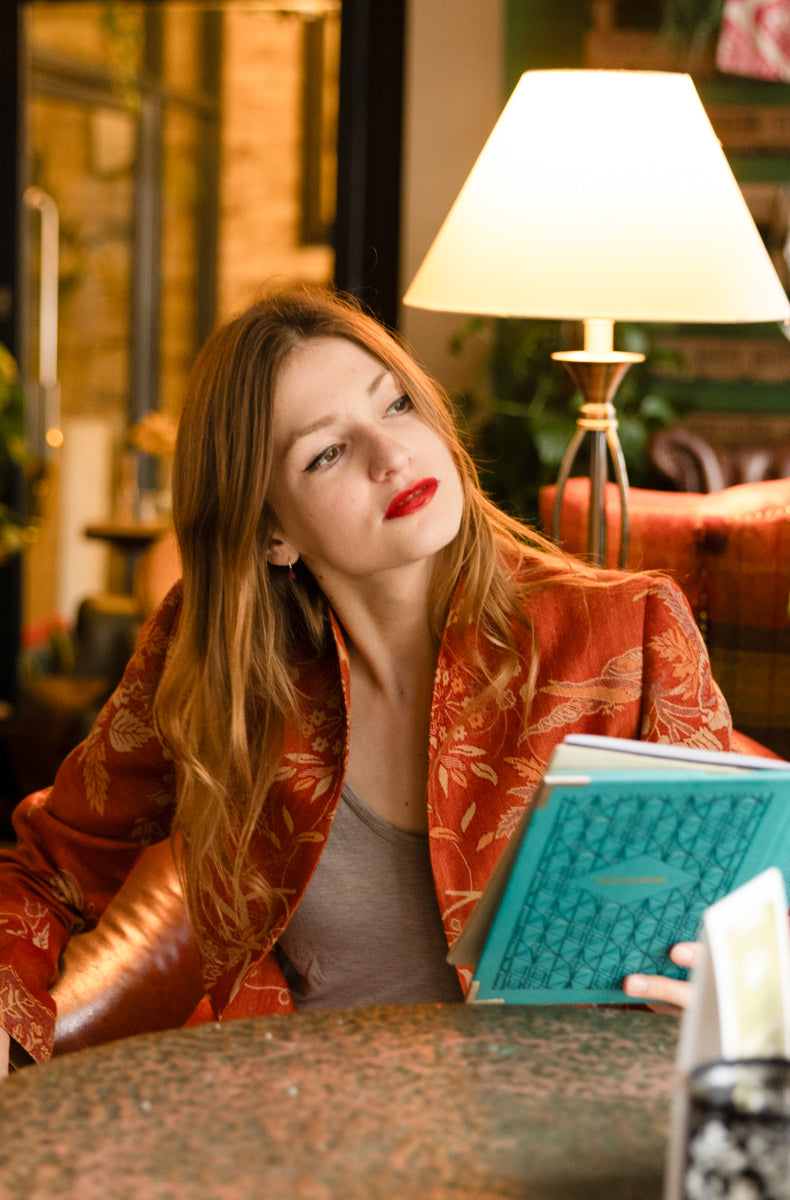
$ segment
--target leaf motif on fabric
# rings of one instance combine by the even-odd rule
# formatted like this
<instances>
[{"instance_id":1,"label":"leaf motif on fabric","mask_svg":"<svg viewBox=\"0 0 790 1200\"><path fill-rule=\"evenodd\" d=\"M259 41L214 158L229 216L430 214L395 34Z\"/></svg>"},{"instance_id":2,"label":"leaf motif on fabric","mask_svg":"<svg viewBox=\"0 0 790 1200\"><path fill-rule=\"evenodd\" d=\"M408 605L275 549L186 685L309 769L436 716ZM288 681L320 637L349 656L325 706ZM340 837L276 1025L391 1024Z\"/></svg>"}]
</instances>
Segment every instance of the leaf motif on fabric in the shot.
<instances>
[{"instance_id":1,"label":"leaf motif on fabric","mask_svg":"<svg viewBox=\"0 0 790 1200\"><path fill-rule=\"evenodd\" d=\"M68 907L76 911L81 911L83 906L83 892L78 880L70 871L62 870L49 878L49 887L56 899Z\"/></svg>"},{"instance_id":2,"label":"leaf motif on fabric","mask_svg":"<svg viewBox=\"0 0 790 1200\"><path fill-rule=\"evenodd\" d=\"M45 1056L52 1051L53 1013L42 1003L34 998L12 966L0 966L0 1004L6 1019L6 1027L12 1038L21 1044L34 1056ZM52 1000L48 1003L54 1008Z\"/></svg>"},{"instance_id":3,"label":"leaf motif on fabric","mask_svg":"<svg viewBox=\"0 0 790 1200\"><path fill-rule=\"evenodd\" d=\"M453 755L458 755L469 758L473 758L483 756L486 752L485 748L468 743L453 745Z\"/></svg>"},{"instance_id":4,"label":"leaf motif on fabric","mask_svg":"<svg viewBox=\"0 0 790 1200\"><path fill-rule=\"evenodd\" d=\"M699 631L685 596L678 585L668 579L662 579L660 588L651 587L646 594L651 594L654 600L665 607L668 611L667 624L676 626L683 631L688 638L698 642L700 638ZM636 601L643 597L635 597Z\"/></svg>"},{"instance_id":5,"label":"leaf motif on fabric","mask_svg":"<svg viewBox=\"0 0 790 1200\"><path fill-rule=\"evenodd\" d=\"M293 819L286 806L282 806L282 814L284 822L288 830L289 834L292 834L294 829L294 824Z\"/></svg>"},{"instance_id":6,"label":"leaf motif on fabric","mask_svg":"<svg viewBox=\"0 0 790 1200\"><path fill-rule=\"evenodd\" d=\"M50 932L49 910L42 902L24 898L23 905L24 915L17 910L5 911L0 910L0 927L5 934L30 940L39 948L45 949L49 946Z\"/></svg>"},{"instance_id":7,"label":"leaf motif on fabric","mask_svg":"<svg viewBox=\"0 0 790 1200\"><path fill-rule=\"evenodd\" d=\"M512 787L507 790L507 795L512 796L522 801L525 805L530 802L536 790L537 784L520 787Z\"/></svg>"},{"instance_id":8,"label":"leaf motif on fabric","mask_svg":"<svg viewBox=\"0 0 790 1200\"><path fill-rule=\"evenodd\" d=\"M476 803L473 802L467 809L461 820L461 830L465 832L475 813L476 809Z\"/></svg>"},{"instance_id":9,"label":"leaf motif on fabric","mask_svg":"<svg viewBox=\"0 0 790 1200\"><path fill-rule=\"evenodd\" d=\"M299 752L293 751L284 755L285 761L295 767L303 766L310 767L320 767L324 765L324 757L314 753L303 751ZM284 770L288 768L283 767L279 769Z\"/></svg>"},{"instance_id":10,"label":"leaf motif on fabric","mask_svg":"<svg viewBox=\"0 0 790 1200\"><path fill-rule=\"evenodd\" d=\"M472 762L471 767L472 772L482 778L486 779L494 785L498 784L498 777L496 773L490 765Z\"/></svg>"},{"instance_id":11,"label":"leaf motif on fabric","mask_svg":"<svg viewBox=\"0 0 790 1200\"><path fill-rule=\"evenodd\" d=\"M150 846L155 842L163 840L169 833L169 823L157 821L150 818L139 818L135 822L132 832L133 841L144 847Z\"/></svg>"},{"instance_id":12,"label":"leaf motif on fabric","mask_svg":"<svg viewBox=\"0 0 790 1200\"><path fill-rule=\"evenodd\" d=\"M650 649L674 668L675 673L683 682L699 678L701 661L698 648L692 645L688 639L678 627L666 630L652 638L650 642Z\"/></svg>"},{"instance_id":13,"label":"leaf motif on fabric","mask_svg":"<svg viewBox=\"0 0 790 1200\"><path fill-rule=\"evenodd\" d=\"M154 736L152 729L127 708L120 708L112 719L108 733L109 740L112 747L117 753L130 753L143 745Z\"/></svg>"},{"instance_id":14,"label":"leaf motif on fabric","mask_svg":"<svg viewBox=\"0 0 790 1200\"><path fill-rule=\"evenodd\" d=\"M723 704L716 710L709 711L706 725L700 725L699 717L700 709L698 704L686 705L673 701L670 697L652 694L650 708L645 717L642 728L642 735L646 740L681 744L709 749L722 749L722 739L716 736L716 730L723 732L729 730L730 724L726 708Z\"/></svg>"},{"instance_id":15,"label":"leaf motif on fabric","mask_svg":"<svg viewBox=\"0 0 790 1200\"><path fill-rule=\"evenodd\" d=\"M545 759L536 757L527 758L520 756L516 757L508 756L504 759L508 765L514 768L516 773L519 777L535 785L541 780L546 768Z\"/></svg>"},{"instance_id":16,"label":"leaf motif on fabric","mask_svg":"<svg viewBox=\"0 0 790 1200\"><path fill-rule=\"evenodd\" d=\"M446 827L441 826L432 828L429 835L431 839L442 840L447 840L455 842L458 842L457 832Z\"/></svg>"},{"instance_id":17,"label":"leaf motif on fabric","mask_svg":"<svg viewBox=\"0 0 790 1200\"><path fill-rule=\"evenodd\" d=\"M514 806L501 815L496 830L496 839L509 838L515 831L524 813L524 807Z\"/></svg>"},{"instance_id":18,"label":"leaf motif on fabric","mask_svg":"<svg viewBox=\"0 0 790 1200\"><path fill-rule=\"evenodd\" d=\"M145 657L159 659L163 657L169 645L171 638L169 631L165 631L158 624L149 630L142 648L142 652Z\"/></svg>"},{"instance_id":19,"label":"leaf motif on fabric","mask_svg":"<svg viewBox=\"0 0 790 1200\"><path fill-rule=\"evenodd\" d=\"M476 845L476 852L479 852L489 845L494 838L494 834L490 832L482 836L478 841Z\"/></svg>"},{"instance_id":20,"label":"leaf motif on fabric","mask_svg":"<svg viewBox=\"0 0 790 1200\"><path fill-rule=\"evenodd\" d=\"M549 732L575 723L585 716L603 712L609 714L628 704L640 701L642 686L642 653L640 647L633 647L608 661L599 675L585 680L553 680L540 689L539 694L558 698L559 702L545 717L529 729L530 735Z\"/></svg>"},{"instance_id":21,"label":"leaf motif on fabric","mask_svg":"<svg viewBox=\"0 0 790 1200\"><path fill-rule=\"evenodd\" d=\"M106 764L106 752L103 742L97 742L90 752L83 757L82 771L86 794L91 811L104 815L106 802L109 786L109 776Z\"/></svg>"},{"instance_id":22,"label":"leaf motif on fabric","mask_svg":"<svg viewBox=\"0 0 790 1200\"><path fill-rule=\"evenodd\" d=\"M313 800L317 799L325 793L330 787L334 777L331 772L326 774L323 778L318 781L312 795Z\"/></svg>"},{"instance_id":23,"label":"leaf motif on fabric","mask_svg":"<svg viewBox=\"0 0 790 1200\"><path fill-rule=\"evenodd\" d=\"M45 927L33 932L31 940L34 946L40 949L45 950L49 947L49 927Z\"/></svg>"},{"instance_id":24,"label":"leaf motif on fabric","mask_svg":"<svg viewBox=\"0 0 790 1200\"><path fill-rule=\"evenodd\" d=\"M480 890L470 890L466 891L448 890L447 896L452 899L452 904L441 913L443 923L447 924L449 918L459 909L475 904L482 894Z\"/></svg>"}]
</instances>

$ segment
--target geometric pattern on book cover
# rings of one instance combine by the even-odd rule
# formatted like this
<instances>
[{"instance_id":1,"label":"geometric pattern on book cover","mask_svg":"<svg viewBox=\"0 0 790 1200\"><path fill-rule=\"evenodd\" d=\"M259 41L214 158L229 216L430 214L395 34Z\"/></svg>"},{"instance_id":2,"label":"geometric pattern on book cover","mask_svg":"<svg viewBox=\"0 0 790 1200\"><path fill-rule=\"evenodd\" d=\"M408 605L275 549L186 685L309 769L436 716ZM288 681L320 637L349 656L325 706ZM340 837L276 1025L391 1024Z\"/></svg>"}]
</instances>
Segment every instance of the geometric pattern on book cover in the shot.
<instances>
[{"instance_id":1,"label":"geometric pattern on book cover","mask_svg":"<svg viewBox=\"0 0 790 1200\"><path fill-rule=\"evenodd\" d=\"M714 804L691 787L679 805L676 791L666 797L652 791L625 797L603 793L590 794L588 787L582 793L569 789L560 799L557 817L535 871L533 885L520 910L493 985L495 991L537 989L618 988L625 974L653 970L654 952L662 954L700 921L704 908L729 891L770 796L717 791ZM601 878L631 877L633 866L637 875L660 877L636 904L633 894L624 893L629 904L620 903L590 881ZM684 972L668 961L664 974L680 977Z\"/></svg>"}]
</instances>

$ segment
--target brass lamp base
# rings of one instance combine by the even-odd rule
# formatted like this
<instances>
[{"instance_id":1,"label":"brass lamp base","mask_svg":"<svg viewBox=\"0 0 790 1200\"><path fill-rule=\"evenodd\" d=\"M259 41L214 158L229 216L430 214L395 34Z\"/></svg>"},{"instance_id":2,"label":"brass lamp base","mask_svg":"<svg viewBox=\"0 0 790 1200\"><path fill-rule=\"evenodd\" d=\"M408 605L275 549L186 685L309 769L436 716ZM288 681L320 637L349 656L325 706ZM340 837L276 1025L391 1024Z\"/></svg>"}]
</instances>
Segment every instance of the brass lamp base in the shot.
<instances>
[{"instance_id":1,"label":"brass lamp base","mask_svg":"<svg viewBox=\"0 0 790 1200\"><path fill-rule=\"evenodd\" d=\"M628 482L625 462L617 432L617 419L612 399L623 377L631 365L644 359L643 355L636 353L574 351L553 353L552 357L565 364L584 400L577 422L577 428L563 458L558 478L553 510L552 537L559 543L563 497L566 484L581 444L588 433L591 439L590 464L590 504L587 533L587 552L591 562L605 566L607 534L605 498L607 478L607 448L611 457L620 500L620 539L618 561L620 567L625 567L628 555L629 540L628 501Z\"/></svg>"}]
</instances>

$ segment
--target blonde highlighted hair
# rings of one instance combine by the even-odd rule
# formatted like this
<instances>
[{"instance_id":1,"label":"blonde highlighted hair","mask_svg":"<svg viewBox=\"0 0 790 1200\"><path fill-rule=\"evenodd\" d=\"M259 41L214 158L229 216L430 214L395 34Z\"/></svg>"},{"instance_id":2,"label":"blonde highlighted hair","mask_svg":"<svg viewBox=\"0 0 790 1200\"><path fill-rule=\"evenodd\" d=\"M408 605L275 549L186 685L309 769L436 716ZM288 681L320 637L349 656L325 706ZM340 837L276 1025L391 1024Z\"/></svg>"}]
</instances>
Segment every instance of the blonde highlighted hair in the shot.
<instances>
[{"instance_id":1,"label":"blonde highlighted hair","mask_svg":"<svg viewBox=\"0 0 790 1200\"><path fill-rule=\"evenodd\" d=\"M290 668L296 646L308 639L318 656L326 650L328 625L325 597L301 563L296 586L289 586L283 569L268 565L266 554L275 519L268 499L273 467L272 414L278 375L293 352L311 338L346 338L378 358L393 375L425 421L437 430L454 455L465 496L464 515L457 538L440 554L434 574L431 611L434 635L441 636L457 581L464 579L454 616L489 695L496 694L512 670L514 657L513 622L523 619L523 574L517 569L525 557L565 572L565 559L536 532L503 514L482 492L472 460L458 437L450 401L399 341L354 301L322 288L300 286L270 292L215 331L201 351L192 370L176 443L173 483L173 517L183 565L183 603L176 636L157 694L155 719L180 768L175 826L184 837L186 891L196 929L208 922L232 938L248 927L249 902L267 896L268 884L249 852L276 769L285 723L296 719L297 702Z\"/></svg>"}]
</instances>

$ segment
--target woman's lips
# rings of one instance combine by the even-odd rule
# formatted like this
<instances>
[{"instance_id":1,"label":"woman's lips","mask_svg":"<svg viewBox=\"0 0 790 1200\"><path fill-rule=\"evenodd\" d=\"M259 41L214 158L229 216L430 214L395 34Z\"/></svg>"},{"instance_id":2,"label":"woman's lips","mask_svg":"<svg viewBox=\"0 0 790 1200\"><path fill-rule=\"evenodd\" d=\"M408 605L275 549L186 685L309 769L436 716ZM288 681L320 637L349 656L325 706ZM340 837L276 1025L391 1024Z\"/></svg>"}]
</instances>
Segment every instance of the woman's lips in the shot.
<instances>
[{"instance_id":1,"label":"woman's lips","mask_svg":"<svg viewBox=\"0 0 790 1200\"><path fill-rule=\"evenodd\" d=\"M433 498L439 486L437 479L427 478L408 488L394 497L385 513L385 519L392 519L409 515L417 511L429 503Z\"/></svg>"}]
</instances>

